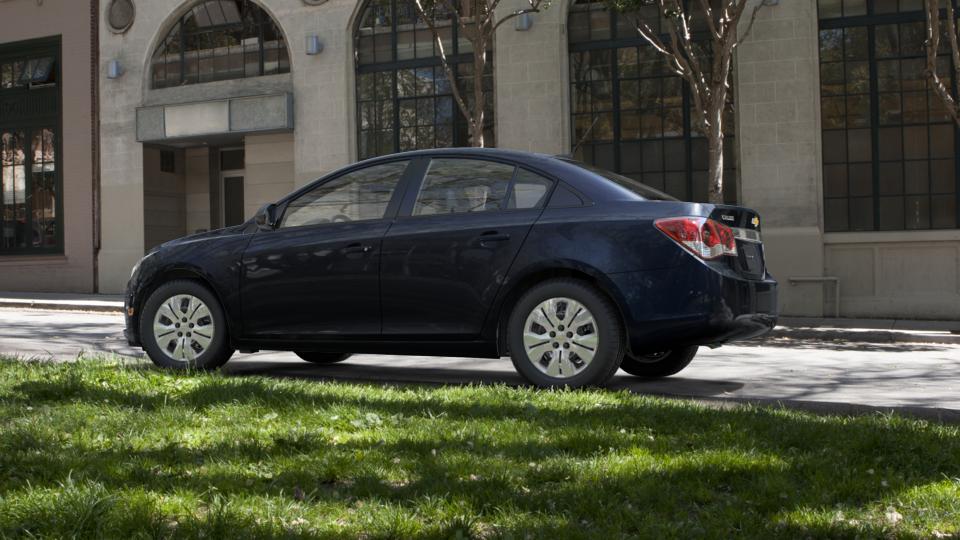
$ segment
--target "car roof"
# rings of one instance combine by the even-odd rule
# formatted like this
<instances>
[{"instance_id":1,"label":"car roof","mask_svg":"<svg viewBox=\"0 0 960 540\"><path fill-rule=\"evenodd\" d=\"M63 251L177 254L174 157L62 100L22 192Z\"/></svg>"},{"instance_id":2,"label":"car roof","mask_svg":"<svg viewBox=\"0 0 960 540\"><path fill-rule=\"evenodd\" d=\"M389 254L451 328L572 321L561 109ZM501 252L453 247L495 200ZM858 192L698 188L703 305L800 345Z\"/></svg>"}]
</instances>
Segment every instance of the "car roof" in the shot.
<instances>
[{"instance_id":1,"label":"car roof","mask_svg":"<svg viewBox=\"0 0 960 540\"><path fill-rule=\"evenodd\" d=\"M371 165L383 161L439 156L499 159L530 167L564 181L594 201L618 199L623 199L624 191L609 180L575 164L569 156L556 156L548 154L498 148L460 147L425 149L402 152L371 158L355 164L355 166Z\"/></svg>"}]
</instances>

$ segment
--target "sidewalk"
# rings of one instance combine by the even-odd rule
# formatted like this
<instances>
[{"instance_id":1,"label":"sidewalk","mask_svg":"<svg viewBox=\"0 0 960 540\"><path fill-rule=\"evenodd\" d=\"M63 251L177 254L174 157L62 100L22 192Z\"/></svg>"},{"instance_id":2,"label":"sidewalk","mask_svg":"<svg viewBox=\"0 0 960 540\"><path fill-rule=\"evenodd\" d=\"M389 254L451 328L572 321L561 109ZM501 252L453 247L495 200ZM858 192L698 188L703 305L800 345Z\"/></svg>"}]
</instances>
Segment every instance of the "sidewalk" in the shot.
<instances>
[{"instance_id":1,"label":"sidewalk","mask_svg":"<svg viewBox=\"0 0 960 540\"><path fill-rule=\"evenodd\" d=\"M935 321L913 320L781 317L775 330L763 339L767 341L833 341L875 343L935 343L960 345L960 321ZM67 311L105 312L121 314L123 310L123 295L48 293L26 293L0 292L0 308L16 308Z\"/></svg>"},{"instance_id":2,"label":"sidewalk","mask_svg":"<svg viewBox=\"0 0 960 540\"><path fill-rule=\"evenodd\" d=\"M45 293L0 292L0 308L16 308L73 311L114 312L121 314L123 310L123 295L91 294Z\"/></svg>"}]
</instances>

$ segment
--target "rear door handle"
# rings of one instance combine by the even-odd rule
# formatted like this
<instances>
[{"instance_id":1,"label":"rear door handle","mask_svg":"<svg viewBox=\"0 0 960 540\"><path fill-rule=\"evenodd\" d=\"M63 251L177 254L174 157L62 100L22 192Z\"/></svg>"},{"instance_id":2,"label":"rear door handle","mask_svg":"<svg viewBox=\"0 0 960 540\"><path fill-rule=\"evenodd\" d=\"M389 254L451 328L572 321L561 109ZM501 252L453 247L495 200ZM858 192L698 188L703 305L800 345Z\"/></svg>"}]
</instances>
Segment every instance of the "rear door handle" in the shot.
<instances>
[{"instance_id":1,"label":"rear door handle","mask_svg":"<svg viewBox=\"0 0 960 540\"><path fill-rule=\"evenodd\" d=\"M488 244L509 241L510 237L510 234L502 234L495 231L488 231L475 238L474 243L476 245L484 246Z\"/></svg>"},{"instance_id":2,"label":"rear door handle","mask_svg":"<svg viewBox=\"0 0 960 540\"><path fill-rule=\"evenodd\" d=\"M344 254L369 253L372 249L372 247L368 245L364 245L357 243L346 246L342 251Z\"/></svg>"}]
</instances>

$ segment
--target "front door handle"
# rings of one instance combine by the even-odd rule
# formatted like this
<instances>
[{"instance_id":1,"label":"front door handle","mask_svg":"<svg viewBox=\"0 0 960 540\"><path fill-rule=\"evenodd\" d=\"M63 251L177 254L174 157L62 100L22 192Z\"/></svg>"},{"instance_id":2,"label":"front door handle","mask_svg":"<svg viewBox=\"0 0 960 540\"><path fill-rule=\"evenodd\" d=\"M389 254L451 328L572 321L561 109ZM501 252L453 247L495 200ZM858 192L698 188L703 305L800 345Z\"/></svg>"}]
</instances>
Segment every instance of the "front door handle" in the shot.
<instances>
[{"instance_id":1,"label":"front door handle","mask_svg":"<svg viewBox=\"0 0 960 540\"><path fill-rule=\"evenodd\" d=\"M342 251L345 254L368 253L372 250L372 246L357 243L346 246Z\"/></svg>"},{"instance_id":2,"label":"front door handle","mask_svg":"<svg viewBox=\"0 0 960 540\"><path fill-rule=\"evenodd\" d=\"M493 231L488 231L475 238L473 243L482 247L485 247L489 244L508 241L510 240L510 234L500 233Z\"/></svg>"}]
</instances>

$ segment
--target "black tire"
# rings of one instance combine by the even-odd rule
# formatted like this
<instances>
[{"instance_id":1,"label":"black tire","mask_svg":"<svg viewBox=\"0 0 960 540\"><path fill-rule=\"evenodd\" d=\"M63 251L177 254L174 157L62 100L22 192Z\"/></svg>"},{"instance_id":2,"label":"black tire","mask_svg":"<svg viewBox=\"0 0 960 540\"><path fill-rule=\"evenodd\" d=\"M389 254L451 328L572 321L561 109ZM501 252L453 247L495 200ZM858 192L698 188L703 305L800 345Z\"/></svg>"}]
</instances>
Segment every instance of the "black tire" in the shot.
<instances>
[{"instance_id":1,"label":"black tire","mask_svg":"<svg viewBox=\"0 0 960 540\"><path fill-rule=\"evenodd\" d=\"M628 355L624 358L620 368L629 374L640 377L647 377L654 378L671 376L686 368L695 356L698 350L698 346L689 346L642 357L632 357Z\"/></svg>"},{"instance_id":2,"label":"black tire","mask_svg":"<svg viewBox=\"0 0 960 540\"><path fill-rule=\"evenodd\" d=\"M603 386L617 371L625 351L625 335L619 313L615 306L604 294L588 283L573 279L561 278L543 282L531 288L518 300L511 313L507 325L507 338L513 363L518 372L535 386L546 388ZM524 327L530 314L542 303L553 298L568 298L580 303L589 310L596 322L595 330L598 335L598 344L591 361L572 377L553 377L540 370L529 357L523 342Z\"/></svg>"},{"instance_id":3,"label":"black tire","mask_svg":"<svg viewBox=\"0 0 960 540\"><path fill-rule=\"evenodd\" d=\"M316 364L332 364L341 362L346 360L353 355L350 353L331 353L311 351L298 351L294 353L303 360Z\"/></svg>"},{"instance_id":4,"label":"black tire","mask_svg":"<svg viewBox=\"0 0 960 540\"><path fill-rule=\"evenodd\" d=\"M177 280L163 284L152 293L145 303L140 319L140 335L143 347L150 359L161 368L184 370L190 369L207 370L217 369L226 363L235 351L230 347L226 317L218 300L206 287L197 282L186 280ZM161 306L177 295L192 295L207 305L214 330L208 345L194 360L177 360L166 354L154 335L153 326L156 315Z\"/></svg>"}]
</instances>

